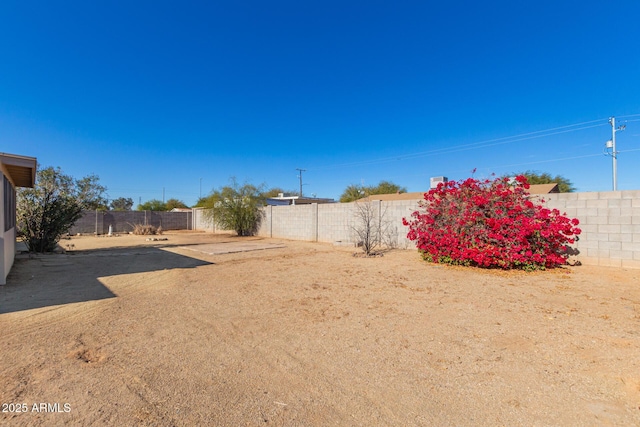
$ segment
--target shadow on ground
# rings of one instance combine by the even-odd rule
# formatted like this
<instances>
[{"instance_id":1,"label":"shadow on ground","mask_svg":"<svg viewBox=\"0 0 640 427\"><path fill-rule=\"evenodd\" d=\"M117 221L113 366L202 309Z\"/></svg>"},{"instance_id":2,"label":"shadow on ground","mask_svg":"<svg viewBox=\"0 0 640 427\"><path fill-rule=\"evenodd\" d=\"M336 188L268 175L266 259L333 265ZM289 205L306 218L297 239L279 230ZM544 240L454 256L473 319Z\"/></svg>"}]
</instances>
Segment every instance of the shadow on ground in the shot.
<instances>
[{"instance_id":1,"label":"shadow on ground","mask_svg":"<svg viewBox=\"0 0 640 427\"><path fill-rule=\"evenodd\" d=\"M157 247L128 247L85 251L67 254L44 254L31 257L26 254L18 256L4 286L0 286L0 314L72 303L112 298L117 296L100 282L99 278L107 276L140 273L169 269L186 269L213 264L198 259L163 250Z\"/></svg>"}]
</instances>

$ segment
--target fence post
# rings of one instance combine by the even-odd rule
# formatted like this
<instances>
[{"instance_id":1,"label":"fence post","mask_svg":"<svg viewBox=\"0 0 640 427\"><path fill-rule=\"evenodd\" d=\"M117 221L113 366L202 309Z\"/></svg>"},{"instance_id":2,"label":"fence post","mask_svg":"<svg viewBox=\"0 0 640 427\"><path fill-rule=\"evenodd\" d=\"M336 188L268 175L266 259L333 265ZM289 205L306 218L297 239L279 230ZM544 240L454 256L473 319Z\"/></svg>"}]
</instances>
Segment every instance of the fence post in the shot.
<instances>
[{"instance_id":1,"label":"fence post","mask_svg":"<svg viewBox=\"0 0 640 427\"><path fill-rule=\"evenodd\" d=\"M312 225L311 223L312 229L312 233L313 241L317 242L318 240L318 203L312 203Z\"/></svg>"},{"instance_id":2,"label":"fence post","mask_svg":"<svg viewBox=\"0 0 640 427\"><path fill-rule=\"evenodd\" d=\"M267 218L268 222L267 224L268 230L268 235L270 238L273 237L272 229L273 219L273 206L269 205L267 205L265 210L265 214Z\"/></svg>"}]
</instances>

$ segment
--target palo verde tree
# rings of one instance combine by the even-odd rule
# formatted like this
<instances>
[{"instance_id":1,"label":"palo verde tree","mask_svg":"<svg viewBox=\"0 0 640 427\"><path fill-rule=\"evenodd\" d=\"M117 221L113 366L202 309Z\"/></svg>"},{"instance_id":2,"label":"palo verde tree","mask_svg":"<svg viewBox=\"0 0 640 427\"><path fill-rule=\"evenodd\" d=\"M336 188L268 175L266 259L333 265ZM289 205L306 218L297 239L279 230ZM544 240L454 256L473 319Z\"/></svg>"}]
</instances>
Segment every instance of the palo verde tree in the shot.
<instances>
[{"instance_id":1,"label":"palo verde tree","mask_svg":"<svg viewBox=\"0 0 640 427\"><path fill-rule=\"evenodd\" d=\"M230 185L215 190L206 199L205 207L209 208L207 216L223 229L229 230L233 230L240 236L249 236L255 234L258 230L262 217L262 208L265 203L265 199L262 186L256 186L246 183L241 186L235 178L230 178Z\"/></svg>"},{"instance_id":2,"label":"palo verde tree","mask_svg":"<svg viewBox=\"0 0 640 427\"><path fill-rule=\"evenodd\" d=\"M103 205L106 199L103 195L106 188L98 184L98 178L94 175L76 181L70 176L66 175L58 168L49 167L38 170L36 183L34 188L20 188L17 192L17 235L26 242L29 251L42 253L54 250L61 236L66 233L80 217L84 208Z\"/></svg>"}]
</instances>

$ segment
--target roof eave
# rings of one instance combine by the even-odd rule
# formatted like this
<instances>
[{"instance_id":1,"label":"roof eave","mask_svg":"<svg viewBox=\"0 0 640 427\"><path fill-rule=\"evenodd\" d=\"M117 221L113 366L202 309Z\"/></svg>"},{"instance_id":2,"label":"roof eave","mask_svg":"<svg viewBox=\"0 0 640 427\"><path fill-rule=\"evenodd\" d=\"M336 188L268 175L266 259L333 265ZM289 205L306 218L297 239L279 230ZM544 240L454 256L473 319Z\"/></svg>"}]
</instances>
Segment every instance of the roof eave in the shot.
<instances>
[{"instance_id":1,"label":"roof eave","mask_svg":"<svg viewBox=\"0 0 640 427\"><path fill-rule=\"evenodd\" d=\"M35 184L37 168L37 159L33 157L23 156L5 153L0 153L0 161L10 176L11 180L16 187L25 187L32 188Z\"/></svg>"}]
</instances>

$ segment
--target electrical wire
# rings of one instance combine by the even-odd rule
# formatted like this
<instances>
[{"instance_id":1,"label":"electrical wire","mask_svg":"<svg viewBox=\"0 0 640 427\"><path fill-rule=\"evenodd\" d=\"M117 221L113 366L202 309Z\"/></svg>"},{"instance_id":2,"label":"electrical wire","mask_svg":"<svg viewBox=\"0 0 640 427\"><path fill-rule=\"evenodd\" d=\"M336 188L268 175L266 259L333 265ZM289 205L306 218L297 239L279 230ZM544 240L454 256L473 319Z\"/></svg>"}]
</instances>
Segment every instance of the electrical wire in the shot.
<instances>
[{"instance_id":1,"label":"electrical wire","mask_svg":"<svg viewBox=\"0 0 640 427\"><path fill-rule=\"evenodd\" d=\"M432 154L445 154L462 151L470 150L492 146L512 143L577 131L608 125L608 119L598 119L569 125L505 137L488 140L445 148L426 151L422 152L364 161L347 163L308 169L311 171L372 164L389 162L401 160L421 157ZM528 162L504 165L498 165L490 167L478 166L478 169L491 169L496 170L506 168L555 162L588 158L601 156L602 152L595 154L589 154ZM640 152L640 148L636 149L620 150L618 153ZM621 116L622 117L640 117L640 114ZM624 122L631 122L640 121L640 119L624 120Z\"/></svg>"},{"instance_id":2,"label":"electrical wire","mask_svg":"<svg viewBox=\"0 0 640 427\"><path fill-rule=\"evenodd\" d=\"M519 166L524 166L537 164L550 163L554 162L571 160L602 156L602 153L595 154L590 154L560 158L520 163L489 166L478 166L476 169L497 170ZM635 152L640 151L640 147L636 149L622 150L617 152L618 154L623 153Z\"/></svg>"},{"instance_id":3,"label":"electrical wire","mask_svg":"<svg viewBox=\"0 0 640 427\"><path fill-rule=\"evenodd\" d=\"M584 122L537 131L493 139L451 147L435 149L426 151L390 157L354 162L323 166L307 169L310 171L317 171L347 167L386 163L400 160L413 159L435 154L445 154L507 144L545 137L565 133L578 131L591 128L599 127L607 124L606 119L598 119ZM593 125L596 121L601 123ZM589 126L582 125L593 124Z\"/></svg>"},{"instance_id":4,"label":"electrical wire","mask_svg":"<svg viewBox=\"0 0 640 427\"><path fill-rule=\"evenodd\" d=\"M559 161L573 160L578 159L585 158L602 156L602 152L597 154L591 154L578 156L574 156L562 158L551 159L538 161L528 162L513 164L496 166L488 167L486 168L493 169L504 168L518 166L531 165L536 164L549 163Z\"/></svg>"},{"instance_id":5,"label":"electrical wire","mask_svg":"<svg viewBox=\"0 0 640 427\"><path fill-rule=\"evenodd\" d=\"M449 149L440 149L441 152L437 152L436 154L449 153L453 152L466 151L477 148L482 148L499 145L502 145L510 143L539 138L560 134L565 133L587 129L602 126L602 123L597 125L587 126L579 128L549 133L542 135L533 136L510 140L508 141L494 143L477 146L476 147L462 148L453 147ZM414 158L414 156L404 156L407 158ZM462 145L457 147L463 147Z\"/></svg>"}]
</instances>

